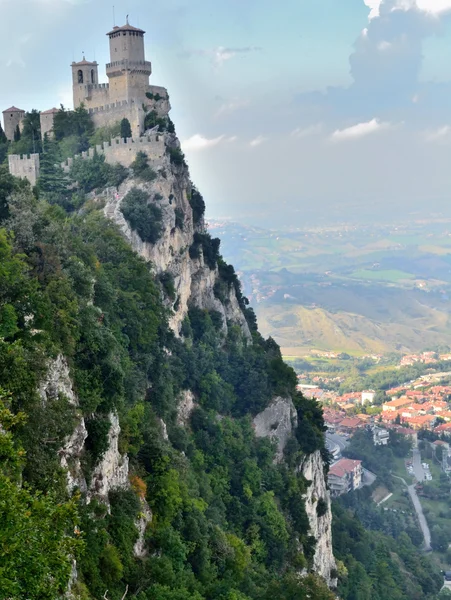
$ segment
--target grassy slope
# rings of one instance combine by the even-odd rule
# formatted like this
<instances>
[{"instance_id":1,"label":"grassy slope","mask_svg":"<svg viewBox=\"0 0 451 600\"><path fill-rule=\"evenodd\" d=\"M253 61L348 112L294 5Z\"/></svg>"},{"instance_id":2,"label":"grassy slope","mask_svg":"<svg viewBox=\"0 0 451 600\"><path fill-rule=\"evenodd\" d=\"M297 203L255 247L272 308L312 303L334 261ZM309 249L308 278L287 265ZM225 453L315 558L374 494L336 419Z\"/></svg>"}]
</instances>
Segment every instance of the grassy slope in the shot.
<instances>
[{"instance_id":1,"label":"grassy slope","mask_svg":"<svg viewBox=\"0 0 451 600\"><path fill-rule=\"evenodd\" d=\"M283 349L284 354L295 356L304 353L297 350L312 348L323 350L330 350L355 354L371 352L402 351L412 351L440 344L451 344L451 332L447 314L424 306L423 314L414 317L409 310L403 314L398 312L395 319L393 313L384 321L359 314L342 311L334 313L322 308L307 308L298 304L259 304L256 310L262 333L273 336Z\"/></svg>"}]
</instances>

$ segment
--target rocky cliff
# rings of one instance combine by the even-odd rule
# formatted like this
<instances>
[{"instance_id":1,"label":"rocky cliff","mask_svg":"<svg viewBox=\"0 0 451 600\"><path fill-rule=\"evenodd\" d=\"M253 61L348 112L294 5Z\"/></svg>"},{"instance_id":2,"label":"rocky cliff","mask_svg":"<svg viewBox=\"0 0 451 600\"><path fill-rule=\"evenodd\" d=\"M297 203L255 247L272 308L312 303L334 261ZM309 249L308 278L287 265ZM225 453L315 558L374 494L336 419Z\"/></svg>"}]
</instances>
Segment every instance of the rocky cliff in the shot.
<instances>
[{"instance_id":1,"label":"rocky cliff","mask_svg":"<svg viewBox=\"0 0 451 600\"><path fill-rule=\"evenodd\" d=\"M190 248L193 244L195 233L205 233L205 225L203 217L195 224L189 199L194 191L186 165L173 165L169 151L163 158L149 163L158 175L151 183L140 182L135 179L129 179L121 185L117 193L111 193L107 200L103 213L119 226L135 251L152 264L156 274L168 272L173 276L176 293L176 297L172 303L173 315L170 319L170 325L174 332L179 336L181 324L187 313L189 305L220 312L225 330L228 322L238 324L249 340L251 338L248 325L239 305L234 288L230 286L222 302L215 296L215 285L218 281L219 275L217 266L212 269L207 265L202 251L193 259L190 255ZM123 199L131 189L138 187L149 195L149 201L154 203L162 210L163 228L161 236L154 245L142 240L136 231L133 231L121 212L121 204ZM167 133L163 135L168 150L180 150L180 145L175 135ZM183 219L183 226L179 225L179 219Z\"/></svg>"},{"instance_id":2,"label":"rocky cliff","mask_svg":"<svg viewBox=\"0 0 451 600\"><path fill-rule=\"evenodd\" d=\"M304 458L299 466L299 471L307 481L307 492L304 498L305 508L310 526L310 533L316 540L315 552L313 560L313 567L316 572L321 575L330 587L336 587L336 566L332 546L332 517L329 490L328 492L324 471L324 466L320 451L316 451ZM277 445L276 460L280 462L283 458L283 453L288 441L292 436L298 424L298 419L295 407L291 399L278 397L263 411L253 419L254 430L257 437L268 437L274 440Z\"/></svg>"},{"instance_id":3,"label":"rocky cliff","mask_svg":"<svg viewBox=\"0 0 451 600\"><path fill-rule=\"evenodd\" d=\"M309 484L305 498L305 508L309 519L311 535L316 539L316 546L313 561L314 570L324 578L330 587L335 587L337 583L336 564L333 554L332 541L332 516L330 500L330 494L328 490L324 473L324 466L320 451L317 451L304 459L300 467L301 472Z\"/></svg>"}]
</instances>

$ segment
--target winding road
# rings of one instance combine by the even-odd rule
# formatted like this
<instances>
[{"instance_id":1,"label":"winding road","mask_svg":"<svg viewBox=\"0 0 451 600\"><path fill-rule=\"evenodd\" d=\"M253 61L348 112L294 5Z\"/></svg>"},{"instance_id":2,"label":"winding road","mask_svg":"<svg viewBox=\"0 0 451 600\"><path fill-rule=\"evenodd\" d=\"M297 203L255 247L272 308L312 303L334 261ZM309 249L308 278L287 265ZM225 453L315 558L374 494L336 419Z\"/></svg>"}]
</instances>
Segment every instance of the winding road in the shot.
<instances>
[{"instance_id":1,"label":"winding road","mask_svg":"<svg viewBox=\"0 0 451 600\"><path fill-rule=\"evenodd\" d=\"M423 534L424 540L424 548L426 552L431 551L431 536L428 524L424 515L423 510L414 485L408 485L406 481L401 477L391 474L395 478L401 480L408 490L412 503L417 514L420 527Z\"/></svg>"}]
</instances>

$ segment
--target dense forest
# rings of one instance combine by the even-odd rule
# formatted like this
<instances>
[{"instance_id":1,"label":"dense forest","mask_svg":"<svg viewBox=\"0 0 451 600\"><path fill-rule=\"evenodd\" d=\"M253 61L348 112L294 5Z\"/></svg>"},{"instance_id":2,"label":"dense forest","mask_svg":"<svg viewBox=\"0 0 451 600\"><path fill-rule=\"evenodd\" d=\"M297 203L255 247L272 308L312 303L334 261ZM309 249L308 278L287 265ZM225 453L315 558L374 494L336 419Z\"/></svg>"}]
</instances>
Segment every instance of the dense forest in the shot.
<instances>
[{"instance_id":1,"label":"dense forest","mask_svg":"<svg viewBox=\"0 0 451 600\"><path fill-rule=\"evenodd\" d=\"M132 598L140 600L274 600L325 600L336 597L311 569L316 540L311 536L303 499L309 484L297 467L308 454L319 450L327 463L320 406L296 392L296 374L283 361L277 344L259 334L254 315L242 294L235 272L219 255L219 240L211 239L202 226L203 199L193 186L189 196L197 228L189 256L203 255L210 269L219 272L214 294L223 299L233 287L252 335L250 340L239 326L229 323L225 330L219 314L191 306L177 338L167 323L177 302L170 273L159 274L133 251L116 225L104 217L97 196L102 189L129 181L138 184L123 201L123 215L152 244L161 234L159 213L144 192L157 175L141 155L130 170L105 163L101 156L75 164L69 175L58 166L60 160L87 147L103 134L94 130L84 109L70 113L62 109L57 116L54 139L42 139L41 176L36 189L10 176L4 163L0 168L0 598L48 600L63 598L70 585L72 598L82 600ZM392 538L371 535L346 509L336 506L334 531L340 594L343 599L390 598L431 598L437 586L415 547L402 537L394 548ZM119 450L130 458L130 486L109 492L109 506L79 489L69 491L59 452L82 416L88 433L81 464L86 482L108 449L110 414L117 413L120 424ZM286 461L275 463L275 443L255 437L251 418L266 408L275 396L292 397L299 423L286 449ZM78 405L59 393L49 401L38 392L51 362L61 355L68 364ZM40 138L38 113L32 111L14 142L8 144L0 130L0 162L11 152L31 152ZM138 558L134 550L145 500L153 513L145 534L145 553ZM184 426L178 420L178 403L185 390L193 392L197 404ZM171 150L168 161L175 175L188 172L182 153ZM415 582L407 585L404 568L419 570ZM183 228L183 215L179 213L176 226ZM318 497L318 508L326 503Z\"/></svg>"}]
</instances>

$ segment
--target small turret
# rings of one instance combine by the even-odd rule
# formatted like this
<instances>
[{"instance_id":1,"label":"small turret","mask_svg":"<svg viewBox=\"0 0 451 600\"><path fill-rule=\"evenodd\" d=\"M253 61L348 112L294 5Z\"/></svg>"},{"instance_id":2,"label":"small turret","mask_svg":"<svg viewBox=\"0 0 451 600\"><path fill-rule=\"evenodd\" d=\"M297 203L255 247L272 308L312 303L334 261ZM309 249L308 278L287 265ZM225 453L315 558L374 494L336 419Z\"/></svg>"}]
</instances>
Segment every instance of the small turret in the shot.
<instances>
[{"instance_id":1,"label":"small turret","mask_svg":"<svg viewBox=\"0 0 451 600\"><path fill-rule=\"evenodd\" d=\"M98 63L89 61L83 55L83 60L78 62L74 62L71 64L72 72L73 88L74 108L78 107L83 102L90 97L91 87L98 84Z\"/></svg>"}]
</instances>

